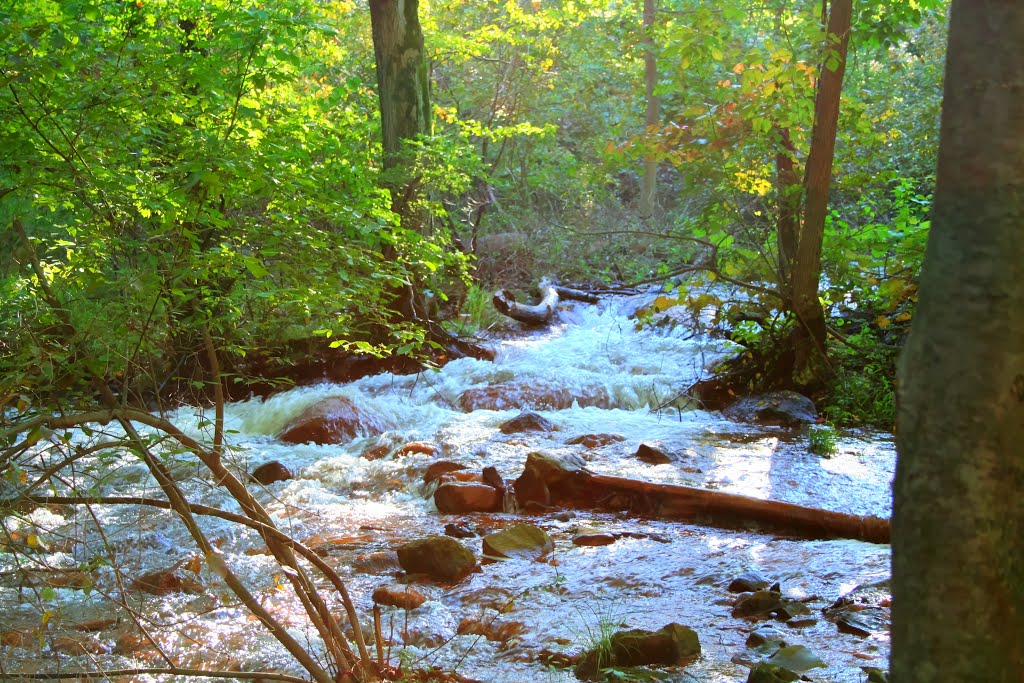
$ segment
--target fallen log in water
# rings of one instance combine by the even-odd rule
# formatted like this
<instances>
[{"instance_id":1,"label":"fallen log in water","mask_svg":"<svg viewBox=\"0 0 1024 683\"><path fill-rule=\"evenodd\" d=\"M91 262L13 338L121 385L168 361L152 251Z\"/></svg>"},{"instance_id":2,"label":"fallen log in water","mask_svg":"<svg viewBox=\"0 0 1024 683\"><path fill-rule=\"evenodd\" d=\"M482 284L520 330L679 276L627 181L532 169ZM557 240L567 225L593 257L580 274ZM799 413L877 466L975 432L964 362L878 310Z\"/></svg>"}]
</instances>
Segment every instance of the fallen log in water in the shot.
<instances>
[{"instance_id":1,"label":"fallen log in water","mask_svg":"<svg viewBox=\"0 0 1024 683\"><path fill-rule=\"evenodd\" d=\"M575 456L559 456L542 452L528 454L525 470L514 485L516 500L522 510L531 506L584 508L618 512L626 511L642 516L698 522L728 528L746 528L751 526L808 538L848 538L877 543L890 543L890 524L888 519L859 516L800 506L794 504L677 485L659 484L597 474L587 470L583 461Z\"/></svg>"},{"instance_id":2,"label":"fallen log in water","mask_svg":"<svg viewBox=\"0 0 1024 683\"><path fill-rule=\"evenodd\" d=\"M542 281L538 288L542 296L541 301L533 306L517 302L512 292L508 290L501 290L495 293L492 300L496 309L502 314L524 323L532 325L545 325L549 323L556 307L561 299L566 299L594 303L599 301L598 296L579 290L548 284Z\"/></svg>"},{"instance_id":3,"label":"fallen log in water","mask_svg":"<svg viewBox=\"0 0 1024 683\"><path fill-rule=\"evenodd\" d=\"M501 290L495 293L492 301L496 309L502 314L521 322L533 325L544 325L549 322L559 301L559 295L553 287L548 286L540 288L543 295L541 301L535 305L528 305L516 302L514 295L508 290Z\"/></svg>"}]
</instances>

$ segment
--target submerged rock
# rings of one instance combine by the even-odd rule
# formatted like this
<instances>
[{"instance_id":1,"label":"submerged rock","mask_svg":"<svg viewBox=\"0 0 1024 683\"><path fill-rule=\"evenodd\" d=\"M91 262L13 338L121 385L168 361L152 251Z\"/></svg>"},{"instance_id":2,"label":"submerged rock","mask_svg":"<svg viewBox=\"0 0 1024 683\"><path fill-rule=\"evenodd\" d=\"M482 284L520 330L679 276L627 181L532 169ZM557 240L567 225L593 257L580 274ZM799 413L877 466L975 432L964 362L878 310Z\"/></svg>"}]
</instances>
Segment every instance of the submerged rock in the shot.
<instances>
[{"instance_id":1,"label":"submerged rock","mask_svg":"<svg viewBox=\"0 0 1024 683\"><path fill-rule=\"evenodd\" d=\"M170 568L151 572L141 575L130 584L132 588L139 591L159 596L167 595L173 593L183 593L198 594L204 592L204 585L200 580L188 576L176 566Z\"/></svg>"},{"instance_id":2,"label":"submerged rock","mask_svg":"<svg viewBox=\"0 0 1024 683\"><path fill-rule=\"evenodd\" d=\"M752 593L746 593L740 596L735 602L731 613L732 617L745 617L766 618L784 604L780 592L765 590L760 590Z\"/></svg>"},{"instance_id":3,"label":"submerged rock","mask_svg":"<svg viewBox=\"0 0 1024 683\"><path fill-rule=\"evenodd\" d=\"M293 478L292 472L284 465L278 461L271 461L256 468L251 475L252 480L263 485L268 485L275 482L289 480Z\"/></svg>"},{"instance_id":4,"label":"submerged rock","mask_svg":"<svg viewBox=\"0 0 1024 683\"><path fill-rule=\"evenodd\" d=\"M494 559L522 559L537 560L551 552L554 548L553 541L545 531L536 526L529 524L518 524L503 530L487 535L482 542L483 553L486 557Z\"/></svg>"},{"instance_id":5,"label":"submerged rock","mask_svg":"<svg viewBox=\"0 0 1024 683\"><path fill-rule=\"evenodd\" d=\"M618 632L612 635L605 646L594 648L587 652L575 669L576 676L583 680L596 680L602 668L656 665L685 665L700 655L701 649L698 636L693 629L676 623L671 623L656 631L637 629Z\"/></svg>"},{"instance_id":6,"label":"submerged rock","mask_svg":"<svg viewBox=\"0 0 1024 683\"><path fill-rule=\"evenodd\" d=\"M793 391L775 391L742 398L726 408L721 412L727 417L733 420L768 425L775 425L787 427L816 422L818 415L817 409L809 398Z\"/></svg>"},{"instance_id":7,"label":"submerged rock","mask_svg":"<svg viewBox=\"0 0 1024 683\"><path fill-rule=\"evenodd\" d=\"M458 582L476 569L476 559L471 551L454 539L443 536L433 536L404 544L397 549L398 559L401 568L411 574L424 574L434 579L447 582Z\"/></svg>"},{"instance_id":8,"label":"submerged rock","mask_svg":"<svg viewBox=\"0 0 1024 683\"><path fill-rule=\"evenodd\" d=\"M380 417L366 413L346 397L337 396L324 399L308 407L296 418L289 423L278 438L287 443L299 444L303 443L336 444L347 442L358 436L370 436L383 433L388 427Z\"/></svg>"},{"instance_id":9,"label":"submerged rock","mask_svg":"<svg viewBox=\"0 0 1024 683\"><path fill-rule=\"evenodd\" d=\"M548 432L556 430L556 425L552 422L537 413L526 411L511 419L502 424L499 428L502 433L507 434L529 431L535 431Z\"/></svg>"},{"instance_id":10,"label":"submerged rock","mask_svg":"<svg viewBox=\"0 0 1024 683\"><path fill-rule=\"evenodd\" d=\"M448 482L440 485L434 493L434 500L439 512L443 514L458 514L476 512L500 512L503 508L503 493L486 483L462 482Z\"/></svg>"},{"instance_id":11,"label":"submerged rock","mask_svg":"<svg viewBox=\"0 0 1024 683\"><path fill-rule=\"evenodd\" d=\"M617 434L587 434L576 437L567 441L566 445L582 445L589 449L601 447L626 440L624 436Z\"/></svg>"},{"instance_id":12,"label":"submerged rock","mask_svg":"<svg viewBox=\"0 0 1024 683\"><path fill-rule=\"evenodd\" d=\"M423 483L429 483L437 479L447 473L466 469L468 468L464 465L450 461L437 461L428 466L423 476Z\"/></svg>"},{"instance_id":13,"label":"submerged rock","mask_svg":"<svg viewBox=\"0 0 1024 683\"><path fill-rule=\"evenodd\" d=\"M567 389L542 380L535 380L528 382L506 382L478 388L466 389L459 398L459 405L466 413L478 410L502 410L530 408L536 410L563 410L572 406L574 398Z\"/></svg>"}]
</instances>

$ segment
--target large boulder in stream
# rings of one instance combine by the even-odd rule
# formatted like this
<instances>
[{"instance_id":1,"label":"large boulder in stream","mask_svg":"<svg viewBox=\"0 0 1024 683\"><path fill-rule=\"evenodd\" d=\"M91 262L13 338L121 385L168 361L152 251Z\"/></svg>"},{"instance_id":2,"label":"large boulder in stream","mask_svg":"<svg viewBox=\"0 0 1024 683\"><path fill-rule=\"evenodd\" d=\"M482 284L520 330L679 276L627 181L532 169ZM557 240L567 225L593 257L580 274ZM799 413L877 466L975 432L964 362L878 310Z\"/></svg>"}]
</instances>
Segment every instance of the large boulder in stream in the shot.
<instances>
[{"instance_id":1,"label":"large boulder in stream","mask_svg":"<svg viewBox=\"0 0 1024 683\"><path fill-rule=\"evenodd\" d=\"M399 563L402 569L411 574L424 574L436 580L454 583L464 578L476 569L476 559L472 552L456 540L445 536L432 536L404 544L397 549Z\"/></svg>"},{"instance_id":2,"label":"large boulder in stream","mask_svg":"<svg viewBox=\"0 0 1024 683\"><path fill-rule=\"evenodd\" d=\"M459 406L468 413L477 410L507 410L511 409L562 410L572 407L575 402L582 407L593 406L607 408L610 404L609 394L602 386L588 392L584 391L571 392L567 389L549 381L537 379L526 381L503 382L483 387L467 389L459 396Z\"/></svg>"},{"instance_id":3,"label":"large boulder in stream","mask_svg":"<svg viewBox=\"0 0 1024 683\"><path fill-rule=\"evenodd\" d=\"M499 512L503 510L503 495L501 491L485 483L468 482L450 482L441 484L434 493L434 500L439 512L443 514L457 514L479 512Z\"/></svg>"},{"instance_id":4,"label":"large boulder in stream","mask_svg":"<svg viewBox=\"0 0 1024 683\"><path fill-rule=\"evenodd\" d=\"M602 680L601 668L657 665L675 666L688 664L700 655L701 649L697 633L691 628L675 623L671 623L656 631L637 629L616 632L607 641L587 652L575 669L576 676L582 680Z\"/></svg>"},{"instance_id":5,"label":"large boulder in stream","mask_svg":"<svg viewBox=\"0 0 1024 683\"><path fill-rule=\"evenodd\" d=\"M724 409L722 413L731 420L754 423L764 425L774 425L786 427L798 426L802 424L816 422L818 418L817 410L812 400L796 392L786 390L770 392L742 398Z\"/></svg>"},{"instance_id":6,"label":"large boulder in stream","mask_svg":"<svg viewBox=\"0 0 1024 683\"><path fill-rule=\"evenodd\" d=\"M387 429L386 423L379 417L365 412L346 397L337 396L324 399L308 407L296 418L289 423L278 438L286 443L301 444L305 443L328 444L344 443L358 436L369 436L381 434Z\"/></svg>"},{"instance_id":7,"label":"large boulder in stream","mask_svg":"<svg viewBox=\"0 0 1024 683\"><path fill-rule=\"evenodd\" d=\"M528 411L524 411L515 417L501 424L499 428L502 433L507 434L530 431L550 432L557 429L556 425L546 418L534 412Z\"/></svg>"}]
</instances>

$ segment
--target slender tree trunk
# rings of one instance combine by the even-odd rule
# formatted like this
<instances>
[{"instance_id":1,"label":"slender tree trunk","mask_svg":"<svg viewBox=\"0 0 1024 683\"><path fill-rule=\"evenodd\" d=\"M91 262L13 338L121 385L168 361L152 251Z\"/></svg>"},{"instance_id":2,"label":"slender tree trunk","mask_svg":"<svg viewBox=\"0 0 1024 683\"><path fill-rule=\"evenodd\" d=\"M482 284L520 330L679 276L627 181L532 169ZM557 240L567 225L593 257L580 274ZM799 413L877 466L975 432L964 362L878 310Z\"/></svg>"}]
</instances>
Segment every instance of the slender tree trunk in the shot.
<instances>
[{"instance_id":1,"label":"slender tree trunk","mask_svg":"<svg viewBox=\"0 0 1024 683\"><path fill-rule=\"evenodd\" d=\"M832 0L828 18L827 33L839 39L827 53L818 88L811 145L806 166L804 218L792 274L792 310L795 320L792 342L794 357L793 379L797 386L813 388L822 385L827 377L826 330L824 314L818 298L822 244L834 155L841 92L845 69L852 15L852 0Z\"/></svg>"},{"instance_id":2,"label":"slender tree trunk","mask_svg":"<svg viewBox=\"0 0 1024 683\"><path fill-rule=\"evenodd\" d=\"M1024 49L1024 5L1003 0L953 0L934 210L913 330L902 357L899 376L898 463L894 487L892 676L899 683L1017 682L1024 671L1024 301Z\"/></svg>"},{"instance_id":3,"label":"slender tree trunk","mask_svg":"<svg viewBox=\"0 0 1024 683\"><path fill-rule=\"evenodd\" d=\"M643 25L645 34L644 41L645 84L646 88L646 113L645 122L647 131L649 134L660 121L660 102L656 92L658 77L657 64L652 33L657 11L656 0L644 0ZM657 180L658 162L656 157L650 150L645 157L640 200L640 208L641 216L646 218L652 216L657 206Z\"/></svg>"},{"instance_id":4,"label":"slender tree trunk","mask_svg":"<svg viewBox=\"0 0 1024 683\"><path fill-rule=\"evenodd\" d=\"M784 306L787 310L792 310L793 305L792 288L792 275L799 237L800 206L802 195L800 182L795 167L795 151L788 128L776 128L780 147L776 157L776 190L778 194L777 221L776 229L778 258L777 279Z\"/></svg>"}]
</instances>

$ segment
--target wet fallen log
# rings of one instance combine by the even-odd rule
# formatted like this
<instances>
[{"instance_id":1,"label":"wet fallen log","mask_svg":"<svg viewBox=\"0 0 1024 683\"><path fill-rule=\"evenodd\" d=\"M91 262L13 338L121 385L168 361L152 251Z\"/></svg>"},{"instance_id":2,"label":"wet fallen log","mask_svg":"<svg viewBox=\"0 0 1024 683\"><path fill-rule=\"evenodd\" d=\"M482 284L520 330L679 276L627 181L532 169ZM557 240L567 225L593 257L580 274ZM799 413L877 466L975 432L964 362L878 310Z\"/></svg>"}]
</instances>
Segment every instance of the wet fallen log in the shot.
<instances>
[{"instance_id":1,"label":"wet fallen log","mask_svg":"<svg viewBox=\"0 0 1024 683\"><path fill-rule=\"evenodd\" d=\"M559 300L559 295L555 288L550 286L541 287L542 299L538 304L529 305L516 302L514 295L508 290L501 290L495 293L492 301L496 309L502 314L524 323L532 325L545 325L549 323Z\"/></svg>"},{"instance_id":2,"label":"wet fallen log","mask_svg":"<svg viewBox=\"0 0 1024 683\"><path fill-rule=\"evenodd\" d=\"M584 461L576 456L558 456L548 453L536 452L528 455L524 472L514 484L515 496L520 509L566 507L630 513L645 517L688 521L728 528L755 528L812 539L847 538L877 543L890 543L890 524L888 519L857 516L787 503L677 485L659 484L597 474L586 469Z\"/></svg>"}]
</instances>

